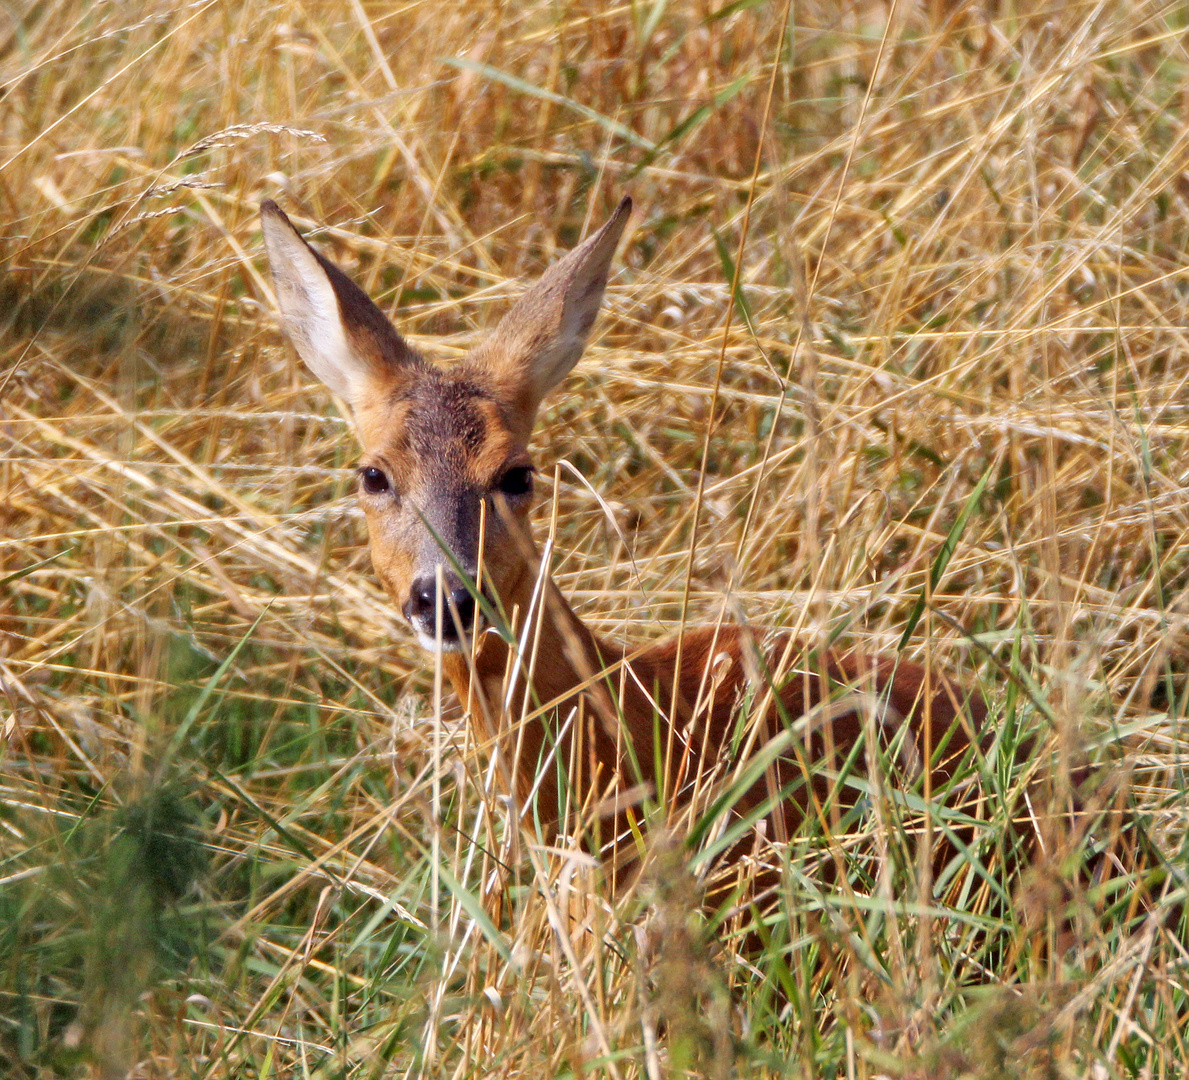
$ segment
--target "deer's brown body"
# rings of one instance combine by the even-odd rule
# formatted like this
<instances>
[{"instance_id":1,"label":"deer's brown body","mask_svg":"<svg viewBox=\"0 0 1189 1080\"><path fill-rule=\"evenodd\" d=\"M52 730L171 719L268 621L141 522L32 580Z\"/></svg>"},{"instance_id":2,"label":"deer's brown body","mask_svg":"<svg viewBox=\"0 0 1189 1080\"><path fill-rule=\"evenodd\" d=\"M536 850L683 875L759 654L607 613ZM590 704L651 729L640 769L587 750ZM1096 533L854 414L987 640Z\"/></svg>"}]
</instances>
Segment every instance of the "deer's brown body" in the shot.
<instances>
[{"instance_id":1,"label":"deer's brown body","mask_svg":"<svg viewBox=\"0 0 1189 1080\"><path fill-rule=\"evenodd\" d=\"M908 776L938 786L985 720L985 704L940 674L893 659L808 649L782 634L762 643L737 624L688 630L680 639L639 650L598 640L575 615L542 570L528 530L533 480L528 444L538 404L578 361L601 301L609 265L631 208L626 199L607 225L549 270L466 359L445 371L423 361L358 288L303 241L274 203L262 207L265 237L285 327L307 365L349 404L363 450L359 481L376 571L426 648L437 653L462 703L506 763L509 786L522 804L534 795L538 816L549 826L606 821L603 841L622 834L633 808L654 797L673 816L733 789L733 812L767 818L776 837L793 832L808 813L826 814L856 797L835 789L838 766L857 749L868 755L881 743ZM476 579L482 594L507 613L520 637L485 630L474 598Z\"/></svg>"}]
</instances>

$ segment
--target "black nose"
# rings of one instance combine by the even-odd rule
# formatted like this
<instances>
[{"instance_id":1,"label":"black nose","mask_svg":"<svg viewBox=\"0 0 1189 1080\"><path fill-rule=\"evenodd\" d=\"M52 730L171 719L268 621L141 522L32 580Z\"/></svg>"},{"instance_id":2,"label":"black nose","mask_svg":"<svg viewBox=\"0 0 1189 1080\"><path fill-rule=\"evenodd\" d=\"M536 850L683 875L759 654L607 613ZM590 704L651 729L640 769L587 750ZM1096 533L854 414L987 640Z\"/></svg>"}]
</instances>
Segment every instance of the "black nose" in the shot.
<instances>
[{"instance_id":1,"label":"black nose","mask_svg":"<svg viewBox=\"0 0 1189 1080\"><path fill-rule=\"evenodd\" d=\"M451 601L442 610L442 639L446 642L456 641L471 629L474 619L474 599L463 583L453 575L443 575L443 587ZM436 576L427 575L416 579L412 584L409 597L403 608L404 614L418 631L429 637L436 635L438 593ZM457 626L451 610L451 606L457 614Z\"/></svg>"}]
</instances>

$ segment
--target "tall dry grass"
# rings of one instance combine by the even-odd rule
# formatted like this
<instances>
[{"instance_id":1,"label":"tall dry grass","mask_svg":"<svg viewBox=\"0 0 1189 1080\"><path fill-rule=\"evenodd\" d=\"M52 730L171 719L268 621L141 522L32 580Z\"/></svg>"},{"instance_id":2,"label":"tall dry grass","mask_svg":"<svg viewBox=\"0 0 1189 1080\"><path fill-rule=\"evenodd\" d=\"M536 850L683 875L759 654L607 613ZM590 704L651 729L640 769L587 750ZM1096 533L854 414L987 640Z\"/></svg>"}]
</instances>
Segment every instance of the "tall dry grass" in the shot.
<instances>
[{"instance_id":1,"label":"tall dry grass","mask_svg":"<svg viewBox=\"0 0 1189 1080\"><path fill-rule=\"evenodd\" d=\"M1050 4L749 2L485 3L44 0L0 11L1 395L0 673L4 737L0 842L0 1060L8 1077L534 1076L1177 1077L1186 1071L1185 808L1189 297L1182 253L1189 226L1186 10L1160 2ZM981 769L978 839L932 884L913 861L910 835L930 809L877 797L849 824L847 874L816 877L812 838L787 854L786 892L760 953L738 950L749 912L703 913L688 851L673 850L660 887L614 902L582 859L534 849L508 830L485 768L369 571L350 481L351 432L275 330L256 219L261 197L277 197L417 340L448 361L468 349L532 276L630 191L639 208L594 346L543 417L536 442L556 516L556 580L598 632L646 639L720 612L846 638L979 676L1004 735ZM1049 816L1087 760L1094 827ZM1039 821L1042 847L1024 859L1010 849L1011 822Z\"/></svg>"}]
</instances>

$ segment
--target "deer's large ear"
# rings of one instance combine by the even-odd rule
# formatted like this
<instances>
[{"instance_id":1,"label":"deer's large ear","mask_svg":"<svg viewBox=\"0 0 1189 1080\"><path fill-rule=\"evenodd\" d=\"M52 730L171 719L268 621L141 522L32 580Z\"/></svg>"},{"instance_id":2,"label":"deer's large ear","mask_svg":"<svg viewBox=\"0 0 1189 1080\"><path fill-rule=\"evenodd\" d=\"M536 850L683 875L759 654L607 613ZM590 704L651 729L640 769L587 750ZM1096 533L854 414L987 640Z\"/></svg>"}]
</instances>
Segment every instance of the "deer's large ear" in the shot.
<instances>
[{"instance_id":1,"label":"deer's large ear","mask_svg":"<svg viewBox=\"0 0 1189 1080\"><path fill-rule=\"evenodd\" d=\"M581 356L601 304L612 259L631 212L632 201L625 196L610 220L598 231L556 263L517 302L469 357L469 363L493 380L498 391L526 429L531 429L536 410L543 397L567 375Z\"/></svg>"},{"instance_id":2,"label":"deer's large ear","mask_svg":"<svg viewBox=\"0 0 1189 1080\"><path fill-rule=\"evenodd\" d=\"M344 273L309 246L275 202L267 199L261 206L262 227L283 326L305 364L324 383L356 411L372 397L384 391L405 368L422 362L373 302Z\"/></svg>"}]
</instances>

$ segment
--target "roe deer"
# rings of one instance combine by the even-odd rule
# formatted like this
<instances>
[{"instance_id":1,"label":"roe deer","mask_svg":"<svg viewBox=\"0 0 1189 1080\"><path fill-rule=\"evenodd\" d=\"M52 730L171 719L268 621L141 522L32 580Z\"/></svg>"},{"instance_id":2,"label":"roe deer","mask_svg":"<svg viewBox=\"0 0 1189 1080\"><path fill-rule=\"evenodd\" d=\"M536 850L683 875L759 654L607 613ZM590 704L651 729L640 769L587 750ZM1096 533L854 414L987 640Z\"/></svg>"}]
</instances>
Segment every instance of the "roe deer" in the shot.
<instances>
[{"instance_id":1,"label":"roe deer","mask_svg":"<svg viewBox=\"0 0 1189 1080\"><path fill-rule=\"evenodd\" d=\"M613 852L644 801L655 799L666 809L702 807L727 792L742 835L749 819L782 840L809 814L825 815L857 800L838 770L850 755L869 753L875 732L927 793L950 777L957 757L983 733L984 701L941 674L890 657L868 657L849 650L810 650L785 633L759 646L740 624L688 629L678 640L636 649L597 638L568 606L543 568L527 528L535 479L529 442L538 406L578 362L600 306L611 262L632 208L626 197L606 225L545 272L465 359L444 369L428 363L345 274L307 244L272 200L262 205L263 231L284 327L304 362L349 408L363 452L357 474L375 571L426 649L436 654L478 734L503 757L511 789L521 807L535 793L536 812L550 832L565 828L577 810L597 821ZM515 626L515 635L490 628L497 606ZM747 838L734 843L736 855L753 845Z\"/></svg>"}]
</instances>

